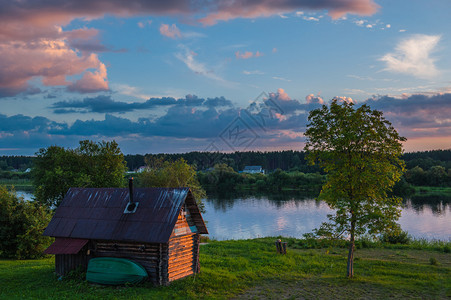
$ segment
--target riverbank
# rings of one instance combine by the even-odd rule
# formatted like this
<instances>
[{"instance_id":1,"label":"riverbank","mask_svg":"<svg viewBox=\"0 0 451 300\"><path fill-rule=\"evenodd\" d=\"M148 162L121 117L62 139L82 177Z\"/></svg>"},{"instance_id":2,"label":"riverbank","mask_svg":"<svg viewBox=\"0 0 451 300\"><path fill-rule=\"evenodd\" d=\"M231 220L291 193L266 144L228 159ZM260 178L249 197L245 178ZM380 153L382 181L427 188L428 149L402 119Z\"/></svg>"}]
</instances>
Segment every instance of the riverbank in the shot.
<instances>
[{"instance_id":1,"label":"riverbank","mask_svg":"<svg viewBox=\"0 0 451 300\"><path fill-rule=\"evenodd\" d=\"M428 298L445 299L451 296L451 262L450 243L425 243L414 247L410 245L393 245L361 244L356 252L355 269L355 278L350 280L345 277L347 249L328 245L307 245L302 240L286 239L289 243L288 253L284 255L276 254L274 242L275 238L231 241L212 241L201 247L200 254L201 273L196 276L177 281L166 287L154 287L146 283L135 286L109 287L91 285L84 281L83 274L73 274L71 278L59 280L54 273L54 258L20 261L0 260L0 298L5 299L33 298L46 299L160 299L177 298L181 299L214 298L309 298L338 299L361 298L381 299L390 298ZM306 247L316 249L302 249Z\"/></svg>"}]
</instances>

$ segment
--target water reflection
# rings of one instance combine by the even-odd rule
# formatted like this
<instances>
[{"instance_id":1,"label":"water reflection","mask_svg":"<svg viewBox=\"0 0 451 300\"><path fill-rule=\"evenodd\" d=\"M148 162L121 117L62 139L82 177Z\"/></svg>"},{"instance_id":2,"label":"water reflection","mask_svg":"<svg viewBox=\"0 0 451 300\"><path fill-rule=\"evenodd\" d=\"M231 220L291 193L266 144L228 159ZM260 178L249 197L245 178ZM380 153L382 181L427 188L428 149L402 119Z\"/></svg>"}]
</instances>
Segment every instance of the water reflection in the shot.
<instances>
[{"instance_id":1,"label":"water reflection","mask_svg":"<svg viewBox=\"0 0 451 300\"><path fill-rule=\"evenodd\" d=\"M314 200L312 196L285 193L276 195L259 195L255 196L247 195L225 195L208 198L205 202L207 212L203 216L208 222L207 226L211 237L219 240L232 239L244 239L267 236L289 236L301 238L302 234L310 232L315 228L319 227L322 222L327 221L327 214L334 212L323 202ZM399 221L402 228L410 233L413 237L418 238L449 240L451 236L451 206L449 202L434 198L424 201L418 198L413 198L406 201L403 206L402 215Z\"/></svg>"}]
</instances>

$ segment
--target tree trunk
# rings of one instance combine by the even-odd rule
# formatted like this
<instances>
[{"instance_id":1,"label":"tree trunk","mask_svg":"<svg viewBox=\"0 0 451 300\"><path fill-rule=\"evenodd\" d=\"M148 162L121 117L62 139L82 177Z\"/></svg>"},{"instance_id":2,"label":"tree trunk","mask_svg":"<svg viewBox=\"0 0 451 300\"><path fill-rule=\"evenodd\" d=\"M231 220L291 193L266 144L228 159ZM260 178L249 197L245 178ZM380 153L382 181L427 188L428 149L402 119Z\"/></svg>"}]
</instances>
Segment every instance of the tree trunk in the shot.
<instances>
[{"instance_id":1,"label":"tree trunk","mask_svg":"<svg viewBox=\"0 0 451 300\"><path fill-rule=\"evenodd\" d=\"M354 224L352 221L351 229L351 233L349 249L348 255L347 270L347 276L348 278L352 278L354 275L353 265L354 253L355 245L354 228Z\"/></svg>"}]
</instances>

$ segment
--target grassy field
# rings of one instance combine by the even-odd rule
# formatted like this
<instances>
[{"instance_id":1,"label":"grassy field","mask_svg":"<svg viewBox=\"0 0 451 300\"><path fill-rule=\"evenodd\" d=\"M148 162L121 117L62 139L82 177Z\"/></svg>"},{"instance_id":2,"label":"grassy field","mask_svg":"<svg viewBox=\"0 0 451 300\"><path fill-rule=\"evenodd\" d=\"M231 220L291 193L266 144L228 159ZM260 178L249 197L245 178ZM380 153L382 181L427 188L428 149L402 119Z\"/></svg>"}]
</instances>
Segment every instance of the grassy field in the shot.
<instances>
[{"instance_id":1,"label":"grassy field","mask_svg":"<svg viewBox=\"0 0 451 300\"><path fill-rule=\"evenodd\" d=\"M274 238L253 239L255 240L210 242L206 245L201 246L201 273L194 277L190 277L177 281L166 287L154 287L146 283L135 286L108 287L93 285L84 281L82 273L72 274L71 278L59 279L54 273L54 258L21 261L7 260L0 260L0 299L182 299L190 298L283 299L384 299L388 298L447 299L451 296L451 264L450 243L432 246L427 250L417 250L410 246L401 246L389 248L365 248L356 250L355 279L345 279L346 249L330 247L319 249L293 249L303 244L291 239L287 255L277 255L275 249Z\"/></svg>"}]
</instances>

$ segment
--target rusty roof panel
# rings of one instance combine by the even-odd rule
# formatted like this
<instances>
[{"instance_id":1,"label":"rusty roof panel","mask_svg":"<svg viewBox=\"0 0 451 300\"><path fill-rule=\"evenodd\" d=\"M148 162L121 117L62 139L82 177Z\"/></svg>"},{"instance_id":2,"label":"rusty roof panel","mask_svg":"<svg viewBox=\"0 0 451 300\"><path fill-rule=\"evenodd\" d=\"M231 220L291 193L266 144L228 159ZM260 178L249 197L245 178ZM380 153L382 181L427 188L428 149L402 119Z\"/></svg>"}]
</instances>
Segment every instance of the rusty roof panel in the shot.
<instances>
[{"instance_id":1,"label":"rusty roof panel","mask_svg":"<svg viewBox=\"0 0 451 300\"><path fill-rule=\"evenodd\" d=\"M168 241L176 222L182 206L188 196L192 198L189 188L136 188L134 192L134 201L139 203L137 211L132 214L124 214L123 212L129 201L129 190L125 188L71 188L56 211L54 216L44 233L49 236L112 240L125 240L141 242L154 242L159 243ZM200 217L197 225L200 228L205 228L203 221ZM194 205L195 213L200 214L196 205Z\"/></svg>"},{"instance_id":2,"label":"rusty roof panel","mask_svg":"<svg viewBox=\"0 0 451 300\"><path fill-rule=\"evenodd\" d=\"M88 243L88 239L84 239L62 238L56 238L54 243L49 246L44 252L46 254L76 254Z\"/></svg>"}]
</instances>

